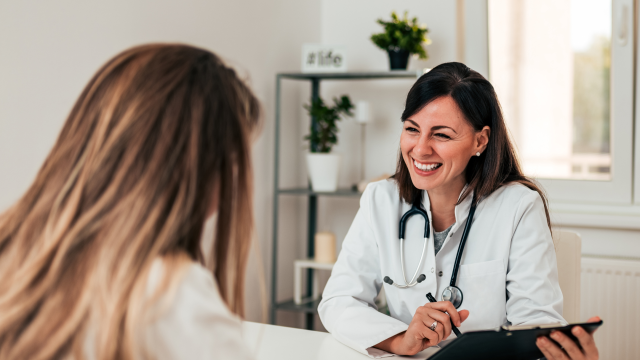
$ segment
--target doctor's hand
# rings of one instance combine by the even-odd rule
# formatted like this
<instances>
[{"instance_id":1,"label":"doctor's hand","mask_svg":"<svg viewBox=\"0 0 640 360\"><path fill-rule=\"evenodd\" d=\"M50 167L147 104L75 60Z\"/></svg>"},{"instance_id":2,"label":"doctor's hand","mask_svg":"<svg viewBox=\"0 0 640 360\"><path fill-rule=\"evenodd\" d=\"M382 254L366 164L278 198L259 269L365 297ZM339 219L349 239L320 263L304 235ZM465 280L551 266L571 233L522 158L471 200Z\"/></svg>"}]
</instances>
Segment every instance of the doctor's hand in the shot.
<instances>
[{"instance_id":1,"label":"doctor's hand","mask_svg":"<svg viewBox=\"0 0 640 360\"><path fill-rule=\"evenodd\" d=\"M536 344L547 360L597 360L599 356L592 333L587 332L582 327L574 326L571 331L578 340L580 347L570 338L557 330L549 336L564 348L562 349L545 336L538 338ZM600 317L592 317L587 322L596 322L600 321Z\"/></svg>"},{"instance_id":2,"label":"doctor's hand","mask_svg":"<svg viewBox=\"0 0 640 360\"><path fill-rule=\"evenodd\" d=\"M448 338L451 333L451 319L456 327L460 326L462 322L468 318L469 314L468 310L457 311L451 302L445 301L429 303L422 306L417 309L408 328L405 332L396 335L379 343L374 347L399 355L413 355L427 348L435 345ZM430 329L434 322L437 322L435 331Z\"/></svg>"}]
</instances>

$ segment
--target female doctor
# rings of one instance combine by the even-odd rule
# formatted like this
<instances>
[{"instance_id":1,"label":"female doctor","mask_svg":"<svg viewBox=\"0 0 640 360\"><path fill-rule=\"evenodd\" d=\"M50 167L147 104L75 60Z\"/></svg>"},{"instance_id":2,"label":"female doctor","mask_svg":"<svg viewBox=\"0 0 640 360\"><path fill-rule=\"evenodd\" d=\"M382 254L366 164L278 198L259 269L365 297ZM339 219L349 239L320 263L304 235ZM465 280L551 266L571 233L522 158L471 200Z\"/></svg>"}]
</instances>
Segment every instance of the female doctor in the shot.
<instances>
[{"instance_id":1,"label":"female doctor","mask_svg":"<svg viewBox=\"0 0 640 360\"><path fill-rule=\"evenodd\" d=\"M396 173L391 179L370 184L362 195L360 208L346 237L319 306L319 315L325 327L336 339L362 353L375 357L391 353L405 355L415 354L449 337L452 321L462 332L495 328L504 324L523 325L565 322L562 316L562 294L560 289L546 197L537 185L523 175L513 146L510 142L499 104L492 85L478 73L459 63L447 63L436 67L419 79L410 90L402 117L403 127ZM391 316L378 312L373 302L383 286ZM588 345L580 355L598 355L594 345ZM459 249L459 269L454 277L454 265ZM426 293L431 293L437 302L427 300ZM408 217L401 227L400 220L405 213ZM552 353L551 348L544 354L553 359Z\"/></svg>"}]
</instances>

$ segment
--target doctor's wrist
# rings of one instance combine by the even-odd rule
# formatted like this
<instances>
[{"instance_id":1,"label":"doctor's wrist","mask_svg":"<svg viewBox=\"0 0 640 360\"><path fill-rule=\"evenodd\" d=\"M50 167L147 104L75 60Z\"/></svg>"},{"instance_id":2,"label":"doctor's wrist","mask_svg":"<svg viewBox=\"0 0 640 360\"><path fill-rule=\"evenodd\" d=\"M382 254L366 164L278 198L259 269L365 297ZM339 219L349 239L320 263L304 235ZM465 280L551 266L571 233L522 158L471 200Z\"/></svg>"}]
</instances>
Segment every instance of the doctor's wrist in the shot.
<instances>
[{"instance_id":1,"label":"doctor's wrist","mask_svg":"<svg viewBox=\"0 0 640 360\"><path fill-rule=\"evenodd\" d=\"M375 345L373 347L398 355L414 355L405 351L403 344L403 338L407 331L402 332L397 334Z\"/></svg>"}]
</instances>

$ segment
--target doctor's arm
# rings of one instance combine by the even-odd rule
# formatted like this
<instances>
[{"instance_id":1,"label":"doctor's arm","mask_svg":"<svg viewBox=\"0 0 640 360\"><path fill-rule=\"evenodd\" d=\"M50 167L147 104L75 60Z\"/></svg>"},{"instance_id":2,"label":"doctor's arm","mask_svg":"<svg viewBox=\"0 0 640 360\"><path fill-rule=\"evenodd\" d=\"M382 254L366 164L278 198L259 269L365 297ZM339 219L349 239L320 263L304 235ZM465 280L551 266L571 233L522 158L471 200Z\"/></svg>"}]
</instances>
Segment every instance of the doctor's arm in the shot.
<instances>
[{"instance_id":1,"label":"doctor's arm","mask_svg":"<svg viewBox=\"0 0 640 360\"><path fill-rule=\"evenodd\" d=\"M378 248L369 217L371 190L370 185L361 197L361 206L345 238L337 261L323 293L323 297L318 309L321 320L326 329L340 342L366 355L375 356L384 355L383 351L372 348L377 344L407 329L407 324L377 311L374 301L382 286L382 281Z\"/></svg>"},{"instance_id":2,"label":"doctor's arm","mask_svg":"<svg viewBox=\"0 0 640 360\"><path fill-rule=\"evenodd\" d=\"M558 280L556 257L550 230L547 224L542 200L537 193L532 193L524 198L518 211L518 220L512 240L507 277L507 318L513 325L529 325L549 323L566 322L561 316L563 299ZM563 347L561 348L547 337L540 337L536 343L547 360L598 360L598 352L592 334L577 325L572 330L573 335L577 338L580 346L561 332L553 332L550 337ZM597 316L588 321L600 321Z\"/></svg>"},{"instance_id":3,"label":"doctor's arm","mask_svg":"<svg viewBox=\"0 0 640 360\"><path fill-rule=\"evenodd\" d=\"M507 300L506 306L507 318L512 325L528 325L558 323L566 323L562 316L563 299L558 280L556 256L550 230L548 226L542 200L537 192L532 191L522 197L514 219L514 230L511 241L506 280Z\"/></svg>"}]
</instances>

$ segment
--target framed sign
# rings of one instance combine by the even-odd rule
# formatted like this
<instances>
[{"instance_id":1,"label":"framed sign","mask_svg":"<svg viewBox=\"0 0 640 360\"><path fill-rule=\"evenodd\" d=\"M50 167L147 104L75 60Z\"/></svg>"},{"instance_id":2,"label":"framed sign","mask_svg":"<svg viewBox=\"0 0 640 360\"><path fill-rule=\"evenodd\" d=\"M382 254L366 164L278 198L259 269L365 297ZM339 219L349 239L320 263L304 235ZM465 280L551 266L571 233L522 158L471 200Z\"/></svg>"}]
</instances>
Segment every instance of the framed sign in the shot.
<instances>
[{"instance_id":1,"label":"framed sign","mask_svg":"<svg viewBox=\"0 0 640 360\"><path fill-rule=\"evenodd\" d=\"M305 73L347 72L347 65L346 50L344 46L336 45L310 44L304 44L302 48L302 72Z\"/></svg>"}]
</instances>

